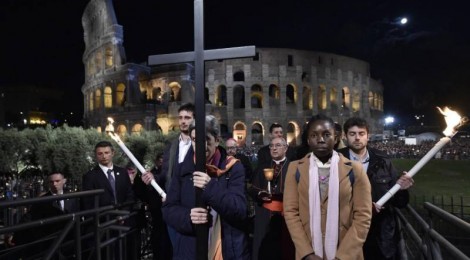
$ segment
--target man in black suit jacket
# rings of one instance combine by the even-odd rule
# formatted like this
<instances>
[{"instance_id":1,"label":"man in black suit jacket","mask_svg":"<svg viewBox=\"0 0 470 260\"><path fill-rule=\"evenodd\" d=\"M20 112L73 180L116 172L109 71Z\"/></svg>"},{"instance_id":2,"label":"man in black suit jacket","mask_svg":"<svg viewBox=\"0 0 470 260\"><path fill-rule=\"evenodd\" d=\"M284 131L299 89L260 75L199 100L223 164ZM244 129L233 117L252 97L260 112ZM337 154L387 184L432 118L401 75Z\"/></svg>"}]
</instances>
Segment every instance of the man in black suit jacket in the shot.
<instances>
[{"instance_id":1,"label":"man in black suit jacket","mask_svg":"<svg viewBox=\"0 0 470 260\"><path fill-rule=\"evenodd\" d=\"M32 205L29 213L31 221L55 217L58 216L79 211L79 204L77 199L69 199L63 200L51 201ZM26 231L15 234L15 242L18 244L22 244L46 238L46 237L62 230L68 221L60 221L37 227L34 232ZM48 182L49 190L45 193L41 195L41 197L48 196L64 195L64 187L66 180L62 173L53 173L48 176ZM22 253L23 258L24 257L32 256L40 252L49 247L51 241L49 239L46 243L42 243L30 248ZM65 259L67 252L72 253L73 249L59 252L59 259ZM73 232L70 232L68 238L72 238Z\"/></svg>"},{"instance_id":2,"label":"man in black suit jacket","mask_svg":"<svg viewBox=\"0 0 470 260\"><path fill-rule=\"evenodd\" d=\"M99 207L104 206L120 204L125 202L134 201L134 194L132 188L131 182L126 169L113 165L114 148L110 142L106 141L101 141L95 147L95 154L98 165L83 176L82 189L84 190L104 189L105 191L99 198ZM87 197L83 202L84 209L92 209L94 205L93 204L93 197ZM115 186L114 188L111 186L107 171L111 169L110 174L114 180Z\"/></svg>"},{"instance_id":3,"label":"man in black suit jacket","mask_svg":"<svg viewBox=\"0 0 470 260\"><path fill-rule=\"evenodd\" d=\"M83 176L82 187L82 191L100 189L104 189L105 192L99 196L99 207L113 205L118 205L127 202L131 202L135 201L131 181L126 169L113 165L114 148L110 142L106 141L102 141L95 145L95 155L98 165ZM94 208L94 196L83 198L83 209L90 209ZM134 226L133 219L131 219L126 221L125 225ZM130 241L134 239L129 239L126 241Z\"/></svg>"},{"instance_id":4,"label":"man in black suit jacket","mask_svg":"<svg viewBox=\"0 0 470 260\"><path fill-rule=\"evenodd\" d=\"M34 220L57 216L65 214L77 212L79 209L79 205L77 199L66 199L68 200L63 200L51 202L46 204L36 204L31 207L31 216L32 220ZM61 195L65 193L64 188L66 181L66 179L62 173L51 173L48 177L49 190L40 197L49 196Z\"/></svg>"}]
</instances>

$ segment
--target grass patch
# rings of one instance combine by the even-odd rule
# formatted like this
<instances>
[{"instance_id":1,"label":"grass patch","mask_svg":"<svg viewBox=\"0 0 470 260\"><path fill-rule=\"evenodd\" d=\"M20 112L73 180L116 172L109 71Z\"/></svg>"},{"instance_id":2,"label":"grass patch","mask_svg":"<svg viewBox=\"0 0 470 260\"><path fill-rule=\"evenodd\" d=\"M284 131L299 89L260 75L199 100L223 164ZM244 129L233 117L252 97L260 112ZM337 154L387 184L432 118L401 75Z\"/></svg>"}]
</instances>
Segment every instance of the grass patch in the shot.
<instances>
[{"instance_id":1,"label":"grass patch","mask_svg":"<svg viewBox=\"0 0 470 260\"><path fill-rule=\"evenodd\" d=\"M444 160L430 160L413 178L416 182L410 190L411 194L418 196L432 196L436 195L453 196L466 196L470 197L470 161ZM419 160L405 159L394 159L393 164L400 172L404 170L407 171L411 169Z\"/></svg>"}]
</instances>

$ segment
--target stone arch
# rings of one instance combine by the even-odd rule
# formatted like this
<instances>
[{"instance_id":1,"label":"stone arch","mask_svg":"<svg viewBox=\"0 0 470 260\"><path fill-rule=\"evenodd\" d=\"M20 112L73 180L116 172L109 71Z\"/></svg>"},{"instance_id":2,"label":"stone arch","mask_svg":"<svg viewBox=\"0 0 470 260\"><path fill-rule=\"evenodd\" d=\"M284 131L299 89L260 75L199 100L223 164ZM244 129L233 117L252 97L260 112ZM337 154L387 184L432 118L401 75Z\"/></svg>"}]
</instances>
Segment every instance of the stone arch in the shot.
<instances>
[{"instance_id":1,"label":"stone arch","mask_svg":"<svg viewBox=\"0 0 470 260\"><path fill-rule=\"evenodd\" d=\"M121 124L119 125L118 125L116 129L116 133L121 136L125 136L127 133L127 129L125 125Z\"/></svg>"},{"instance_id":2,"label":"stone arch","mask_svg":"<svg viewBox=\"0 0 470 260\"><path fill-rule=\"evenodd\" d=\"M216 92L215 105L220 106L226 106L227 104L227 89L225 85L219 85L218 87L217 85Z\"/></svg>"},{"instance_id":3,"label":"stone arch","mask_svg":"<svg viewBox=\"0 0 470 260\"><path fill-rule=\"evenodd\" d=\"M131 134L133 134L140 135L141 133L144 129L142 125L142 124L137 123L137 124L134 125L131 130Z\"/></svg>"},{"instance_id":4,"label":"stone arch","mask_svg":"<svg viewBox=\"0 0 470 260\"><path fill-rule=\"evenodd\" d=\"M181 87L179 83L175 82L171 82L169 85L170 93L170 102L176 102L181 101Z\"/></svg>"},{"instance_id":5,"label":"stone arch","mask_svg":"<svg viewBox=\"0 0 470 260\"><path fill-rule=\"evenodd\" d=\"M297 102L297 89L295 85L293 84L288 84L286 87L286 104L293 104Z\"/></svg>"},{"instance_id":6,"label":"stone arch","mask_svg":"<svg viewBox=\"0 0 470 260\"><path fill-rule=\"evenodd\" d=\"M95 90L94 101L95 109L100 109L101 107L101 91L102 90L99 89Z\"/></svg>"},{"instance_id":7,"label":"stone arch","mask_svg":"<svg viewBox=\"0 0 470 260\"><path fill-rule=\"evenodd\" d=\"M114 64L113 60L114 60L113 50L112 45L107 45L105 49L105 64L106 68L111 68Z\"/></svg>"},{"instance_id":8,"label":"stone arch","mask_svg":"<svg viewBox=\"0 0 470 260\"><path fill-rule=\"evenodd\" d=\"M238 141L236 142L240 145L245 145L246 143L246 126L243 122L239 121L235 123L233 127L233 138Z\"/></svg>"},{"instance_id":9,"label":"stone arch","mask_svg":"<svg viewBox=\"0 0 470 260\"><path fill-rule=\"evenodd\" d=\"M286 136L288 144L291 146L297 146L297 137L298 137L300 133L300 129L297 123L293 121L290 121L287 126L286 132Z\"/></svg>"},{"instance_id":10,"label":"stone arch","mask_svg":"<svg viewBox=\"0 0 470 260\"><path fill-rule=\"evenodd\" d=\"M325 110L327 107L326 88L324 85L319 85L321 86L318 86L318 109L321 110Z\"/></svg>"},{"instance_id":11,"label":"stone arch","mask_svg":"<svg viewBox=\"0 0 470 260\"><path fill-rule=\"evenodd\" d=\"M383 111L383 102L384 104L383 99L383 95L379 94L378 93L379 97L379 103L378 110Z\"/></svg>"},{"instance_id":12,"label":"stone arch","mask_svg":"<svg viewBox=\"0 0 470 260\"><path fill-rule=\"evenodd\" d=\"M95 73L98 73L102 71L103 67L102 68L103 60L103 55L101 51L97 51L95 54Z\"/></svg>"},{"instance_id":13,"label":"stone arch","mask_svg":"<svg viewBox=\"0 0 470 260\"><path fill-rule=\"evenodd\" d=\"M254 108L262 108L262 102L263 98L262 91L262 87L258 84L256 84L251 87L251 107Z\"/></svg>"},{"instance_id":14,"label":"stone arch","mask_svg":"<svg viewBox=\"0 0 470 260\"><path fill-rule=\"evenodd\" d=\"M125 102L125 91L126 87L123 83L119 83L116 88L116 104L119 106L123 106Z\"/></svg>"},{"instance_id":15,"label":"stone arch","mask_svg":"<svg viewBox=\"0 0 470 260\"><path fill-rule=\"evenodd\" d=\"M358 91L354 91L352 97L352 111L355 112L359 111L360 109L360 101L361 101L360 97L360 93Z\"/></svg>"},{"instance_id":16,"label":"stone arch","mask_svg":"<svg viewBox=\"0 0 470 260\"><path fill-rule=\"evenodd\" d=\"M331 90L330 95L330 104L337 106L338 105L337 100L337 91L335 87L334 86Z\"/></svg>"},{"instance_id":17,"label":"stone arch","mask_svg":"<svg viewBox=\"0 0 470 260\"><path fill-rule=\"evenodd\" d=\"M245 93L244 86L240 85L238 85L234 87L233 94L233 103L234 109L238 109L245 108Z\"/></svg>"},{"instance_id":18,"label":"stone arch","mask_svg":"<svg viewBox=\"0 0 470 260\"><path fill-rule=\"evenodd\" d=\"M89 103L89 111L93 111L94 107L94 97L93 92L90 92L89 95L89 101L88 99Z\"/></svg>"},{"instance_id":19,"label":"stone arch","mask_svg":"<svg viewBox=\"0 0 470 260\"><path fill-rule=\"evenodd\" d=\"M111 108L113 106L112 97L112 90L110 86L106 86L104 89L104 104L105 108Z\"/></svg>"},{"instance_id":20,"label":"stone arch","mask_svg":"<svg viewBox=\"0 0 470 260\"><path fill-rule=\"evenodd\" d=\"M263 139L264 137L263 132L263 127L261 123L259 122L254 122L252 125L251 133L252 139L252 145L263 145Z\"/></svg>"},{"instance_id":21,"label":"stone arch","mask_svg":"<svg viewBox=\"0 0 470 260\"><path fill-rule=\"evenodd\" d=\"M308 86L304 86L303 89L303 110L309 110L313 109L313 101L311 93L311 88Z\"/></svg>"},{"instance_id":22,"label":"stone arch","mask_svg":"<svg viewBox=\"0 0 470 260\"><path fill-rule=\"evenodd\" d=\"M244 72L242 71L238 71L234 73L233 77L234 81L245 81L245 79Z\"/></svg>"},{"instance_id":23,"label":"stone arch","mask_svg":"<svg viewBox=\"0 0 470 260\"><path fill-rule=\"evenodd\" d=\"M380 107L379 106L378 94L374 92L374 107L376 108Z\"/></svg>"},{"instance_id":24,"label":"stone arch","mask_svg":"<svg viewBox=\"0 0 470 260\"><path fill-rule=\"evenodd\" d=\"M275 106L279 105L280 101L280 89L277 85L273 84L272 83L269 87L269 105L271 106Z\"/></svg>"},{"instance_id":25,"label":"stone arch","mask_svg":"<svg viewBox=\"0 0 470 260\"><path fill-rule=\"evenodd\" d=\"M349 87L346 86L342 88L342 106L345 108L350 108L351 102L350 91Z\"/></svg>"},{"instance_id":26,"label":"stone arch","mask_svg":"<svg viewBox=\"0 0 470 260\"><path fill-rule=\"evenodd\" d=\"M93 59L89 59L87 63L87 71L88 75L92 75L95 74L95 68L94 64Z\"/></svg>"},{"instance_id":27,"label":"stone arch","mask_svg":"<svg viewBox=\"0 0 470 260\"><path fill-rule=\"evenodd\" d=\"M374 105L374 95L372 91L369 91L368 96L369 107L372 109L376 109Z\"/></svg>"}]
</instances>

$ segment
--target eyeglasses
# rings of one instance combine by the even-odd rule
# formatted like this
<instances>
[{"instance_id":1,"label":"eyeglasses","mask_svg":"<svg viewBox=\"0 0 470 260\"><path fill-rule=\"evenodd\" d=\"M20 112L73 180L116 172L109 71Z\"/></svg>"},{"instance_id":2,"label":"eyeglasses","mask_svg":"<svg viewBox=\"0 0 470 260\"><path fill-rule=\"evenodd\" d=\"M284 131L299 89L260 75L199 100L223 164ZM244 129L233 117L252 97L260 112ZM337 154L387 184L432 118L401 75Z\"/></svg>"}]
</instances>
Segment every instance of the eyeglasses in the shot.
<instances>
[{"instance_id":1,"label":"eyeglasses","mask_svg":"<svg viewBox=\"0 0 470 260\"><path fill-rule=\"evenodd\" d=\"M227 146L227 148L226 146L227 150L235 150L238 148L235 146Z\"/></svg>"},{"instance_id":2,"label":"eyeglasses","mask_svg":"<svg viewBox=\"0 0 470 260\"><path fill-rule=\"evenodd\" d=\"M269 148L271 149L275 149L280 148L285 146L284 144L278 143L276 144L269 144Z\"/></svg>"}]
</instances>

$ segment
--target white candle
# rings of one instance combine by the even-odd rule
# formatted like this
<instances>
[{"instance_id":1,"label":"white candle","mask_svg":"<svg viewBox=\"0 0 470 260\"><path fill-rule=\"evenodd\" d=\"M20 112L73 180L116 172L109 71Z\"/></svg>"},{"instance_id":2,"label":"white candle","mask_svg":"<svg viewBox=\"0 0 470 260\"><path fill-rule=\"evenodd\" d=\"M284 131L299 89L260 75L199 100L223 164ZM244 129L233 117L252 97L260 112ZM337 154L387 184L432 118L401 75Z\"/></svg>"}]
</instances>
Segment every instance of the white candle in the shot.
<instances>
[{"instance_id":1,"label":"white candle","mask_svg":"<svg viewBox=\"0 0 470 260\"><path fill-rule=\"evenodd\" d=\"M408 171L406 175L412 177L432 158L433 158L438 151L442 149L443 146L450 142L451 138L449 137L442 137L439 142L435 144L433 148L419 161L413 167L410 171ZM387 193L382 196L379 201L376 202L377 205L382 206L402 187L398 184L395 184Z\"/></svg>"},{"instance_id":2,"label":"white candle","mask_svg":"<svg viewBox=\"0 0 470 260\"><path fill-rule=\"evenodd\" d=\"M130 151L125 145L119 137L118 135L113 132L108 132L112 139L115 140L120 147L142 174L146 174L147 172L145 169ZM154 187L158 194L164 199L166 198L166 194L163 190L155 181L156 180L152 180L150 184Z\"/></svg>"}]
</instances>

